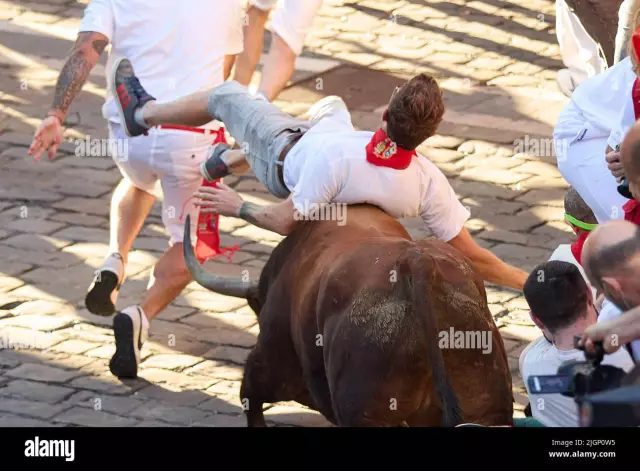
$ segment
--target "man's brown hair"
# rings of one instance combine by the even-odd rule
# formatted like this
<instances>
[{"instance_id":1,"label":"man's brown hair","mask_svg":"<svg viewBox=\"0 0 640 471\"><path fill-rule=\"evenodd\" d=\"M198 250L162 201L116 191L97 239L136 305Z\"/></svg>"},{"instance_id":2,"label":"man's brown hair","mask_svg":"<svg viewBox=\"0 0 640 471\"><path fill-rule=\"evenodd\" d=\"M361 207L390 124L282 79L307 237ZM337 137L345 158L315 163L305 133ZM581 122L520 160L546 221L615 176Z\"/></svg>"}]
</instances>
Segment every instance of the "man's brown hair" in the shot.
<instances>
[{"instance_id":1,"label":"man's brown hair","mask_svg":"<svg viewBox=\"0 0 640 471\"><path fill-rule=\"evenodd\" d=\"M424 73L414 77L403 86L390 101L387 117L387 135L400 147L406 150L413 150L428 138L434 135L443 118L445 108L441 89L434 78Z\"/></svg>"}]
</instances>

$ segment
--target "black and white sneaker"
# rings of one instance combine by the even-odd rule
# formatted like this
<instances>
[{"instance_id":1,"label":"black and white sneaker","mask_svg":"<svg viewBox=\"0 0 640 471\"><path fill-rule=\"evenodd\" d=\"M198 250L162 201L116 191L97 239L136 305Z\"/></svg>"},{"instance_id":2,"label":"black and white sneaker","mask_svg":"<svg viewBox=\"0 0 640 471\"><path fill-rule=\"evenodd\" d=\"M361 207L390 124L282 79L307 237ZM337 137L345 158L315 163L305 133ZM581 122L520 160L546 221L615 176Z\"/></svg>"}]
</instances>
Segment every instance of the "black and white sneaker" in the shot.
<instances>
[{"instance_id":1,"label":"black and white sneaker","mask_svg":"<svg viewBox=\"0 0 640 471\"><path fill-rule=\"evenodd\" d=\"M116 350L110 361L109 366L111 373L118 378L136 378L141 357L140 353L143 345L148 337L148 330L149 326L148 321L141 307L137 306L125 308L114 317L113 325L116 348Z\"/></svg>"},{"instance_id":2,"label":"black and white sneaker","mask_svg":"<svg viewBox=\"0 0 640 471\"><path fill-rule=\"evenodd\" d=\"M93 314L101 316L112 316L115 312L116 301L124 278L124 262L120 253L113 253L108 256L103 264L95 273L93 281L88 290L85 300L85 305L89 311Z\"/></svg>"},{"instance_id":3,"label":"black and white sneaker","mask_svg":"<svg viewBox=\"0 0 640 471\"><path fill-rule=\"evenodd\" d=\"M150 101L156 100L155 98L146 92L135 75L131 62L125 58L121 58L114 63L112 75L111 90L116 100L119 115L126 134L130 137L142 135L147 133L148 128L140 124L136 118L136 110L141 109L143 105Z\"/></svg>"},{"instance_id":4,"label":"black and white sneaker","mask_svg":"<svg viewBox=\"0 0 640 471\"><path fill-rule=\"evenodd\" d=\"M209 156L206 161L203 162L201 166L201 173L206 180L210 182L220 179L230 174L230 172L226 164L222 159L222 155L231 148L228 144L222 143L217 143L212 146Z\"/></svg>"}]
</instances>

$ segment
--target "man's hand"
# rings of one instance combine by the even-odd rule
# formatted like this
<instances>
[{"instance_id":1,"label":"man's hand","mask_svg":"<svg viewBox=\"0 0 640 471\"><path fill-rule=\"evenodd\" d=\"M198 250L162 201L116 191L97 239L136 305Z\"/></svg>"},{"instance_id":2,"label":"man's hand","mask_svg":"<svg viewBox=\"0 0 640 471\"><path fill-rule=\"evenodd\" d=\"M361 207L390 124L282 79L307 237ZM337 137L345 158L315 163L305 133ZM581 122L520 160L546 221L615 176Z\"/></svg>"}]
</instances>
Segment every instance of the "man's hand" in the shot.
<instances>
[{"instance_id":1,"label":"man's hand","mask_svg":"<svg viewBox=\"0 0 640 471\"><path fill-rule=\"evenodd\" d=\"M609 169L618 182L619 184L624 174L624 169L621 162L620 157L620 153L613 151L606 154L606 159Z\"/></svg>"},{"instance_id":2,"label":"man's hand","mask_svg":"<svg viewBox=\"0 0 640 471\"><path fill-rule=\"evenodd\" d=\"M635 340L640 339L640 307L637 307L613 319L592 325L585 330L581 337L580 345L585 345L588 351L595 352L595 342L602 342L605 353L612 353L618 350L622 346Z\"/></svg>"},{"instance_id":3,"label":"man's hand","mask_svg":"<svg viewBox=\"0 0 640 471\"><path fill-rule=\"evenodd\" d=\"M232 217L239 217L240 209L244 201L238 193L226 185L220 182L216 187L201 187L194 195L196 199L195 205L201 208L201 212L206 213L216 213L223 216Z\"/></svg>"},{"instance_id":4,"label":"man's hand","mask_svg":"<svg viewBox=\"0 0 640 471\"><path fill-rule=\"evenodd\" d=\"M30 147L28 151L28 155L33 155L35 160L39 161L43 154L47 151L49 160L53 159L58 148L62 141L63 133L63 129L61 121L57 116L47 116L42 122L36 131Z\"/></svg>"}]
</instances>

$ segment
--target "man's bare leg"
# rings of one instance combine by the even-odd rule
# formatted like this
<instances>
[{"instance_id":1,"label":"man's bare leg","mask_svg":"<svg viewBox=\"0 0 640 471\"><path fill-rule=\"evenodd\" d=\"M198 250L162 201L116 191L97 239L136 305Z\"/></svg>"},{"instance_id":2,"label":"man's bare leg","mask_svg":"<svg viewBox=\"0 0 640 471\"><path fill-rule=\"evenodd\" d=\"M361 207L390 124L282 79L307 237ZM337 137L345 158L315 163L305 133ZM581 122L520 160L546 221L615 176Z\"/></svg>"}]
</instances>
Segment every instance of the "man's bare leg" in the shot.
<instances>
[{"instance_id":1,"label":"man's bare leg","mask_svg":"<svg viewBox=\"0 0 640 471\"><path fill-rule=\"evenodd\" d=\"M264 11L252 5L247 10L248 23L244 28L244 51L236 58L236 68L234 76L234 80L245 86L249 85L254 74L261 56L264 44L264 37L265 25L271 10Z\"/></svg>"},{"instance_id":2,"label":"man's bare leg","mask_svg":"<svg viewBox=\"0 0 640 471\"><path fill-rule=\"evenodd\" d=\"M191 94L168 103L159 104L154 101L147 102L140 110L142 117L149 127L165 125L201 126L210 122L214 119L209 112L208 107L209 98L211 94L211 90Z\"/></svg>"},{"instance_id":3,"label":"man's bare leg","mask_svg":"<svg viewBox=\"0 0 640 471\"><path fill-rule=\"evenodd\" d=\"M154 267L149 282L146 293L142 302L141 306L149 322L163 310L181 293L191 280L191 276L185 264L182 243L176 243L166 251Z\"/></svg>"},{"instance_id":4,"label":"man's bare leg","mask_svg":"<svg viewBox=\"0 0 640 471\"><path fill-rule=\"evenodd\" d=\"M125 276L128 257L132 245L138 234L156 199L153 195L135 187L127 180L123 178L112 194L110 217L110 236L109 251L104 263L98 271L88 292L85 301L87 309L94 314L107 316L115 313L115 303L119 290L118 286L123 280Z\"/></svg>"},{"instance_id":5,"label":"man's bare leg","mask_svg":"<svg viewBox=\"0 0 640 471\"><path fill-rule=\"evenodd\" d=\"M273 33L273 42L272 42L262 75L259 91L266 96L269 101L273 101L280 93L284 88L294 72L296 59L297 57L295 53L277 33Z\"/></svg>"}]
</instances>

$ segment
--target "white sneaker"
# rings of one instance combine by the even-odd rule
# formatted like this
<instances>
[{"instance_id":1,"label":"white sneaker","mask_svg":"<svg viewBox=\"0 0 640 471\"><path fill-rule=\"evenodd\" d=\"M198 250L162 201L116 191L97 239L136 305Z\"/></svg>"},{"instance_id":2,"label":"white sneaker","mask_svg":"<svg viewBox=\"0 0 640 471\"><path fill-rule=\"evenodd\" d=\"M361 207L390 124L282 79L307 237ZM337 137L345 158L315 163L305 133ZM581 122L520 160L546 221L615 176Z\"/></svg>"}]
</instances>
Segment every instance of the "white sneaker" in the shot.
<instances>
[{"instance_id":1,"label":"white sneaker","mask_svg":"<svg viewBox=\"0 0 640 471\"><path fill-rule=\"evenodd\" d=\"M85 305L89 311L93 314L101 316L109 316L114 314L116 302L125 274L125 266L122 257L119 253L111 253L105 260L103 264L96 272L85 298Z\"/></svg>"},{"instance_id":2,"label":"white sneaker","mask_svg":"<svg viewBox=\"0 0 640 471\"><path fill-rule=\"evenodd\" d=\"M580 83L573 74L571 70L567 69L562 69L557 72L556 82L560 90L565 96L570 97L575 89Z\"/></svg>"},{"instance_id":3,"label":"white sneaker","mask_svg":"<svg viewBox=\"0 0 640 471\"><path fill-rule=\"evenodd\" d=\"M140 353L143 345L148 336L149 323L145 314L140 306L133 306L124 309L115 316L113 322L113 327L116 347L116 351L111 360L109 366L111 373L118 378L136 378L138 367L141 357Z\"/></svg>"}]
</instances>

